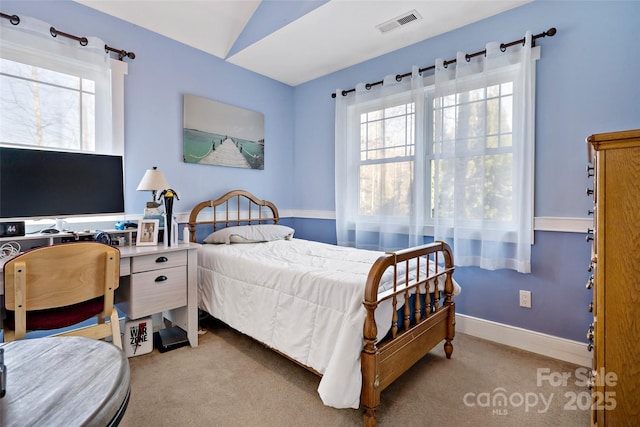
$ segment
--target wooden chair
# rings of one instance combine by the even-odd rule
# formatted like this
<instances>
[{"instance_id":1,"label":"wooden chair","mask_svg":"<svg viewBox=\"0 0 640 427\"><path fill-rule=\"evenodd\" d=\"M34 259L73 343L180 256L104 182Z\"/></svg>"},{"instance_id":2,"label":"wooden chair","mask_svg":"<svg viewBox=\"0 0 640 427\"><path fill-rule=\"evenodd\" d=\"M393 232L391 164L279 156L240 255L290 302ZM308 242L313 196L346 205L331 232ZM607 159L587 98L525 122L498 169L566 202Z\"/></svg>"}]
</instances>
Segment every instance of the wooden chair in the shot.
<instances>
[{"instance_id":1,"label":"wooden chair","mask_svg":"<svg viewBox=\"0 0 640 427\"><path fill-rule=\"evenodd\" d=\"M8 261L4 266L5 308L8 316L4 324L4 338L6 342L24 338L28 330L49 330L68 327L97 316L98 323L56 335L77 335L97 339L103 339L110 336L113 344L122 349L119 321L117 311L114 307L114 293L119 285L120 254L117 249L101 243L91 242L77 242L43 247L31 250Z\"/></svg>"}]
</instances>

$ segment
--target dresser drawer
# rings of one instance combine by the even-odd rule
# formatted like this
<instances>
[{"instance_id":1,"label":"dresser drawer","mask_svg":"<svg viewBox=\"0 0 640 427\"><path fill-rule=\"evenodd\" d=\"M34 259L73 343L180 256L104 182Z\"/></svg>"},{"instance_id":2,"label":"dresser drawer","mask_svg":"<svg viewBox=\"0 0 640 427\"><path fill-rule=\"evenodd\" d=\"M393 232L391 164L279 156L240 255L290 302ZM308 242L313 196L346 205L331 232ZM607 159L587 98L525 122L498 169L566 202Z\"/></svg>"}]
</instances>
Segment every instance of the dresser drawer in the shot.
<instances>
[{"instance_id":1,"label":"dresser drawer","mask_svg":"<svg viewBox=\"0 0 640 427\"><path fill-rule=\"evenodd\" d=\"M120 307L129 318L135 319L171 309L187 305L187 266L181 266L132 274L127 280L121 280L120 291L122 297Z\"/></svg>"},{"instance_id":2,"label":"dresser drawer","mask_svg":"<svg viewBox=\"0 0 640 427\"><path fill-rule=\"evenodd\" d=\"M171 252L158 255L157 254L141 256L132 258L132 273L136 273L154 270L174 267L179 266L187 266L187 255L185 251L180 251L178 252Z\"/></svg>"}]
</instances>

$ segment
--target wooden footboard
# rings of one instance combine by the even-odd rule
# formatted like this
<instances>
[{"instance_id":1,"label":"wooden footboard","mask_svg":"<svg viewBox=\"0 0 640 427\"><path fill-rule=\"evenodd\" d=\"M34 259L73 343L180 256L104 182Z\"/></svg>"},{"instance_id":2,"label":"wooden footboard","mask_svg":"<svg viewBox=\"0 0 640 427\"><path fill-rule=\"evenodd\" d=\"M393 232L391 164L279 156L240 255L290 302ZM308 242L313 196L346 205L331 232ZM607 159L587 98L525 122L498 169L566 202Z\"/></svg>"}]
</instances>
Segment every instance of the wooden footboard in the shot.
<instances>
[{"instance_id":1,"label":"wooden footboard","mask_svg":"<svg viewBox=\"0 0 640 427\"><path fill-rule=\"evenodd\" d=\"M451 357L453 349L452 341L455 334L455 305L452 298L453 288L452 274L454 269L450 247L443 241L392 253L387 253L376 261L369 273L365 290L364 305L366 309L366 318L364 326L364 348L361 354L362 383L361 402L364 409L364 426L376 426L376 411L380 401L381 392L431 350L436 345L445 339L444 347L447 358ZM393 306L393 317L391 330L388 337L377 344L378 327L375 320L375 309L387 299ZM379 287L383 274L391 268L394 281L393 288L379 294ZM411 265L418 265L417 271L426 270L427 274L410 277ZM430 297L429 284L434 284L434 294ZM444 281L442 296L438 289ZM402 304L409 301L413 294L413 304ZM400 308L400 316L396 315Z\"/></svg>"}]
</instances>

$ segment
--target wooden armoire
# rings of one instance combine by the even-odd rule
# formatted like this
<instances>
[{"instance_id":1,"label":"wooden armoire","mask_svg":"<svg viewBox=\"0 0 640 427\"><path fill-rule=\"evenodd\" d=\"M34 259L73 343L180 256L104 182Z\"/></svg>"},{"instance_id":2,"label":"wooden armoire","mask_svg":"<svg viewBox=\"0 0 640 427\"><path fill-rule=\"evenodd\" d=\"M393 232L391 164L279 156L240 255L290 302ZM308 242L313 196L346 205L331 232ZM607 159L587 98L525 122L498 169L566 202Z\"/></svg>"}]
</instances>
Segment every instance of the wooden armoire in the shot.
<instances>
[{"instance_id":1,"label":"wooden armoire","mask_svg":"<svg viewBox=\"0 0 640 427\"><path fill-rule=\"evenodd\" d=\"M592 241L592 257L589 269L593 274L586 285L593 293L593 301L589 308L593 313L593 321L587 333L590 348L593 353L593 366L589 385L592 395L592 424L599 426L625 426L640 425L640 129L618 132L595 134L586 139L590 164L587 169L588 175L594 179L593 188L588 188L587 193L593 200L594 228L589 230L587 239Z\"/></svg>"}]
</instances>

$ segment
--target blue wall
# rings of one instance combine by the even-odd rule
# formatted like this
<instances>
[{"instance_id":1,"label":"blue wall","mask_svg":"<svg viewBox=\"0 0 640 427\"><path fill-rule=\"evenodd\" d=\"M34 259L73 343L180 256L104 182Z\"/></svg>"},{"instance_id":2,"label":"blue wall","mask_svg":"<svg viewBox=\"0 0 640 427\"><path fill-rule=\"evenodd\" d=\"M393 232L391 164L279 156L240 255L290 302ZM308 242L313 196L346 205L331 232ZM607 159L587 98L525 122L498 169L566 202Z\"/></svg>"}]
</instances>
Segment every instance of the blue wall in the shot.
<instances>
[{"instance_id":1,"label":"blue wall","mask_svg":"<svg viewBox=\"0 0 640 427\"><path fill-rule=\"evenodd\" d=\"M180 195L175 210L187 213L194 204L239 187L275 202L281 210L295 213L286 223L295 227L297 237L335 243L334 220L334 101L330 95L338 88L349 89L361 81L378 81L385 75L409 71L414 64L422 67L433 64L436 57L453 58L457 50L472 52L483 49L485 42L496 40L506 42L521 38L526 30L538 33L556 26L557 36L539 40L543 55L537 66L536 182L535 217L584 218L591 205L584 192L587 186L585 137L593 133L640 127L640 59L637 54L637 24L640 20L640 2L588 1L538 1L293 88L230 64L222 60L71 1L3 1L0 9L5 13L34 16L72 34L101 36L109 45L137 53L126 78L125 110L126 166L126 209L129 214L140 214L148 195L134 191L146 168L159 166ZM584 342L590 316L586 309L591 297L585 289L590 249L581 233L536 231L532 274L524 275L508 271L488 271L472 268L458 268L456 275L464 290L456 303L460 313ZM257 171L182 163L181 153L182 96L185 92L264 113L266 149L265 171ZM532 290L533 309L518 308L518 290Z\"/></svg>"}]
</instances>

